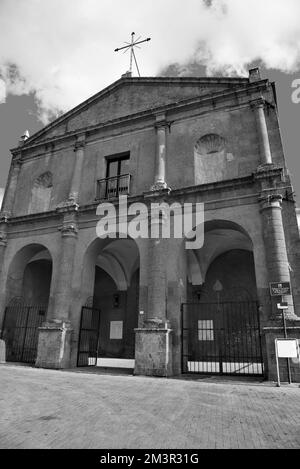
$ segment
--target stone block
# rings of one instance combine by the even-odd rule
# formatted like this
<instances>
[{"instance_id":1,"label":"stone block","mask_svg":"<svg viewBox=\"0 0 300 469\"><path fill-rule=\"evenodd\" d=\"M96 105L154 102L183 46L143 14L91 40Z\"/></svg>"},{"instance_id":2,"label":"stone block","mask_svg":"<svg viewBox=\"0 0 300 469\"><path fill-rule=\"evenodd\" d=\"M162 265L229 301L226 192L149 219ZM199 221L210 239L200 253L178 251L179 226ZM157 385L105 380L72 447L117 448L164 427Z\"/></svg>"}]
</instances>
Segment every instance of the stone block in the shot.
<instances>
[{"instance_id":1,"label":"stone block","mask_svg":"<svg viewBox=\"0 0 300 469\"><path fill-rule=\"evenodd\" d=\"M134 374L139 375L154 376L167 377L172 375L172 330L168 327L168 323L158 327L153 324L146 324L146 328L135 329L136 340L135 353L135 367Z\"/></svg>"},{"instance_id":2,"label":"stone block","mask_svg":"<svg viewBox=\"0 0 300 469\"><path fill-rule=\"evenodd\" d=\"M69 323L61 320L53 320L45 323L39 329L38 347L37 358L35 365L36 367L56 369L61 369L70 367L70 352L71 336L72 330Z\"/></svg>"},{"instance_id":3,"label":"stone block","mask_svg":"<svg viewBox=\"0 0 300 469\"><path fill-rule=\"evenodd\" d=\"M0 340L0 363L5 363L6 361L6 347L5 342L4 340Z\"/></svg>"}]
</instances>

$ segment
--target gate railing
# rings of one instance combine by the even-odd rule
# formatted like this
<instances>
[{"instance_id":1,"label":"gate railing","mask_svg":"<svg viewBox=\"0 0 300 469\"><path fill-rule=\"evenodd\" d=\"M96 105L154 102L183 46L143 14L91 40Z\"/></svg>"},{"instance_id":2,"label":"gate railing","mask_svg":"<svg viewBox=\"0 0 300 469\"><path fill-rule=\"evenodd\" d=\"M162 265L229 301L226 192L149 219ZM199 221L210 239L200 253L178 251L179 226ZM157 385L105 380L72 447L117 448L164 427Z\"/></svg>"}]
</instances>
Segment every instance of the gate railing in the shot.
<instances>
[{"instance_id":1,"label":"gate railing","mask_svg":"<svg viewBox=\"0 0 300 469\"><path fill-rule=\"evenodd\" d=\"M6 347L6 360L14 362L34 363L36 359L38 342L38 328L45 322L47 313L47 306L44 305L38 306L18 304L10 303L12 304L6 307L1 335L1 339L5 341Z\"/></svg>"},{"instance_id":2,"label":"gate railing","mask_svg":"<svg viewBox=\"0 0 300 469\"><path fill-rule=\"evenodd\" d=\"M96 200L108 199L115 198L122 195L130 195L130 188L131 176L132 175L128 174L121 175L102 179L97 181L97 189Z\"/></svg>"},{"instance_id":3,"label":"gate railing","mask_svg":"<svg viewBox=\"0 0 300 469\"><path fill-rule=\"evenodd\" d=\"M247 302L197 303L188 303L182 304L182 373L221 374L246 375L263 375L263 365L261 339L258 304L255 300Z\"/></svg>"},{"instance_id":4,"label":"gate railing","mask_svg":"<svg viewBox=\"0 0 300 469\"><path fill-rule=\"evenodd\" d=\"M77 363L77 367L96 366L97 362L98 354L99 337L100 325L100 310L89 306L82 307L80 326L78 349Z\"/></svg>"}]
</instances>

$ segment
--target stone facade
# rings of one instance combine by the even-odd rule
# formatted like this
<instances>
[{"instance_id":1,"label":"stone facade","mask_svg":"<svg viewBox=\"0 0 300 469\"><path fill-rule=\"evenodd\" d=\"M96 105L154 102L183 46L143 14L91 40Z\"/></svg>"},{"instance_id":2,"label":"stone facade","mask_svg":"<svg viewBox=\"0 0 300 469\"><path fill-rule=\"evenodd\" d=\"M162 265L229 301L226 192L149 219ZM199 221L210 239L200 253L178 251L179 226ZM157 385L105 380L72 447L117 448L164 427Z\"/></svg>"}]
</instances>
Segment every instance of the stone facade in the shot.
<instances>
[{"instance_id":1,"label":"stone facade","mask_svg":"<svg viewBox=\"0 0 300 469\"><path fill-rule=\"evenodd\" d=\"M289 305L287 325L291 335L300 338L299 232L292 187L283 152L273 85L253 70L248 78L142 78L124 77L53 122L12 150L12 162L2 207L0 223L0 324L4 328L5 309L16 298L34 298L34 274L30 282L23 277L28 265L47 261L52 270L46 321L39 330L36 366L58 368L75 367L77 363L82 309L87 303L103 309L105 292L95 291L95 266L99 267L114 280L117 292L111 294L111 322L123 324L122 336L114 350L123 350L126 358L135 342L135 373L162 376L176 375L182 373L181 303L194 300L195 292L202 290L214 271L213 264L220 256L232 251L249 251L253 257L252 287L247 297L259 301L261 330L266 379L275 379L274 337L282 335L283 331L275 301L270 298L269 282L291 282L292 294L285 299ZM186 252L183 239L100 240L96 235L97 207L99 202L99 180L116 195L128 191L128 203L203 203L205 208L205 245L196 252ZM114 162L125 160L126 173L114 174L119 186L108 180L108 166ZM239 275L233 276L228 284L233 298L242 299L246 288L239 283ZM132 279L138 277L136 304ZM127 175L131 185L122 186L122 177ZM118 208L118 197L110 197L110 201ZM114 334L106 324L108 339ZM294 379L300 378L295 364ZM126 314L135 317L126 323Z\"/></svg>"}]
</instances>

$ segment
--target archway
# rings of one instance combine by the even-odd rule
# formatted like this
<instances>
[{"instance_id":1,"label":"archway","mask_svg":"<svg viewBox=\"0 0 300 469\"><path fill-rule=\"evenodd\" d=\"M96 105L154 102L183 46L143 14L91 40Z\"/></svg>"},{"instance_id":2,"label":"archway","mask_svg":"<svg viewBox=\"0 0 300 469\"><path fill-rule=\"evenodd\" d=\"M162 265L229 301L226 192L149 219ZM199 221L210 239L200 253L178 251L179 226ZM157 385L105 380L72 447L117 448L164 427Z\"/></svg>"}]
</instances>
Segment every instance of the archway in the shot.
<instances>
[{"instance_id":1,"label":"archway","mask_svg":"<svg viewBox=\"0 0 300 469\"><path fill-rule=\"evenodd\" d=\"M215 220L205 223L205 234L203 248L195 251L187 251L187 270L188 274L187 289L187 302L183 307L183 360L185 372L229 374L259 375L263 373L262 357L255 271L252 242L246 231L240 226L235 223L224 220Z\"/></svg>"},{"instance_id":2,"label":"archway","mask_svg":"<svg viewBox=\"0 0 300 469\"><path fill-rule=\"evenodd\" d=\"M97 239L88 247L84 260L83 277L83 291L87 293L88 301L82 308L77 361L78 366L89 366L93 365L109 367L134 368L135 340L134 330L138 325L139 279L139 267L140 263L139 252L136 242L129 238L125 239Z\"/></svg>"},{"instance_id":3,"label":"archway","mask_svg":"<svg viewBox=\"0 0 300 469\"><path fill-rule=\"evenodd\" d=\"M17 362L34 363L36 359L38 339L38 329L46 320L52 277L52 258L47 248L39 244L32 244L24 247L16 253L10 265L8 273L6 288L6 306L2 328L2 338L6 344L6 360Z\"/></svg>"}]
</instances>

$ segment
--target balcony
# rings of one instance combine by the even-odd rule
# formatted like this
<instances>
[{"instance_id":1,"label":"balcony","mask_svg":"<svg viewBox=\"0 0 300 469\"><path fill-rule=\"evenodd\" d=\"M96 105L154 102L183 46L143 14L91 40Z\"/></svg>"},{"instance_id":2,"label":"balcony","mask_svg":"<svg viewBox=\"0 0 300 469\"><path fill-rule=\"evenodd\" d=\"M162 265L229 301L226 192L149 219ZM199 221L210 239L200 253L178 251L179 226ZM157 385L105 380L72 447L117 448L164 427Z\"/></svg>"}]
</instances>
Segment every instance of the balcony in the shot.
<instances>
[{"instance_id":1,"label":"balcony","mask_svg":"<svg viewBox=\"0 0 300 469\"><path fill-rule=\"evenodd\" d=\"M111 199L116 198L122 195L130 195L130 186L131 174L125 174L119 176L111 177L103 179L97 181L97 192L96 199L98 200L107 199Z\"/></svg>"}]
</instances>

